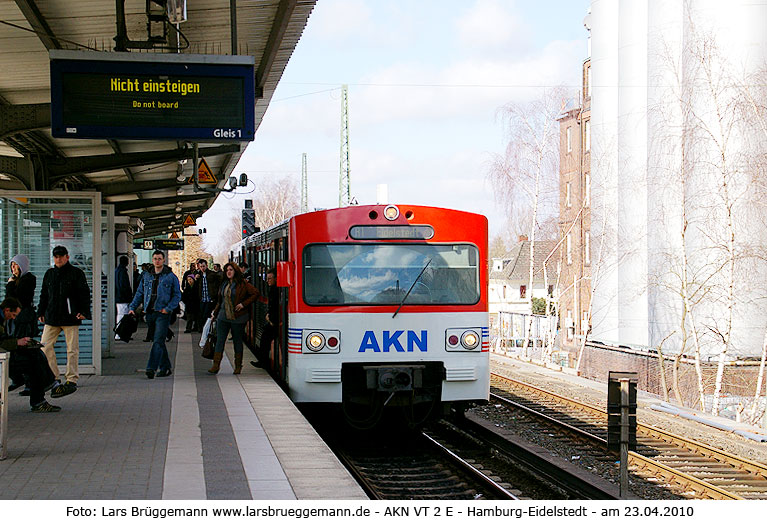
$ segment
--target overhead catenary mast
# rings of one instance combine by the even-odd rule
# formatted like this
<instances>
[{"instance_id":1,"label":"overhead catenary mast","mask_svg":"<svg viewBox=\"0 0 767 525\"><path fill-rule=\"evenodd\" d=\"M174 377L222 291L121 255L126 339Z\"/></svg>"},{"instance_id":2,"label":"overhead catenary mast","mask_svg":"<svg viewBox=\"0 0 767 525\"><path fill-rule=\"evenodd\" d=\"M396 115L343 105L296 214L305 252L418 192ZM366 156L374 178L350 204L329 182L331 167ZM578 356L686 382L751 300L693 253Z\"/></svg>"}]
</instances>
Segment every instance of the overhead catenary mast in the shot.
<instances>
[{"instance_id":1,"label":"overhead catenary mast","mask_svg":"<svg viewBox=\"0 0 767 525\"><path fill-rule=\"evenodd\" d=\"M348 85L342 85L341 104L342 113L341 124L340 166L339 183L339 198L338 207L344 207L349 206L351 200L350 183L349 137L348 116Z\"/></svg>"},{"instance_id":2,"label":"overhead catenary mast","mask_svg":"<svg viewBox=\"0 0 767 525\"><path fill-rule=\"evenodd\" d=\"M301 186L301 213L305 213L308 212L308 181L307 158L307 154L303 152L302 157Z\"/></svg>"}]
</instances>

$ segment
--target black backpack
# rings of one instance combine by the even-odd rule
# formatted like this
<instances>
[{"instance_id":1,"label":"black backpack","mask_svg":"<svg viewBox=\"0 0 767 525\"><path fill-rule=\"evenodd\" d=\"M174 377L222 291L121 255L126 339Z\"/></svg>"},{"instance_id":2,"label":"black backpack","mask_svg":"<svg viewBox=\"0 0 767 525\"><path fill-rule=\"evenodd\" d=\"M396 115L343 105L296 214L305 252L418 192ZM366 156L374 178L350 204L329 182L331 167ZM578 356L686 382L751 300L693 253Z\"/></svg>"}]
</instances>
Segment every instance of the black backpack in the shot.
<instances>
[{"instance_id":1,"label":"black backpack","mask_svg":"<svg viewBox=\"0 0 767 525\"><path fill-rule=\"evenodd\" d=\"M138 328L138 321L135 316L128 314L123 317L114 329L114 331L121 341L128 343Z\"/></svg>"}]
</instances>

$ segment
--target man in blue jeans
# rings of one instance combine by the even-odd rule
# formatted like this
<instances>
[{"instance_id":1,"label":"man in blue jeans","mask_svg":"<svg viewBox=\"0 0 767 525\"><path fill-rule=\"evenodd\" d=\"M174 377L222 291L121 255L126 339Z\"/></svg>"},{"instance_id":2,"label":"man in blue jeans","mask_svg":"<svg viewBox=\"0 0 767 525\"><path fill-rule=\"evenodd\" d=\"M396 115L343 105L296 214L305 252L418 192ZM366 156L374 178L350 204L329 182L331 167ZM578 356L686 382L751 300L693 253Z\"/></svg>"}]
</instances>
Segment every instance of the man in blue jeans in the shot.
<instances>
[{"instance_id":1,"label":"man in blue jeans","mask_svg":"<svg viewBox=\"0 0 767 525\"><path fill-rule=\"evenodd\" d=\"M178 305L181 297L179 280L169 267L165 265L165 257L162 251L156 250L152 257L153 271L144 272L136 293L129 307L129 315L135 315L134 311L139 304L143 304L146 322L153 331L153 343L146 369L146 378L163 377L171 375L171 366L165 341L168 329L171 314Z\"/></svg>"}]
</instances>

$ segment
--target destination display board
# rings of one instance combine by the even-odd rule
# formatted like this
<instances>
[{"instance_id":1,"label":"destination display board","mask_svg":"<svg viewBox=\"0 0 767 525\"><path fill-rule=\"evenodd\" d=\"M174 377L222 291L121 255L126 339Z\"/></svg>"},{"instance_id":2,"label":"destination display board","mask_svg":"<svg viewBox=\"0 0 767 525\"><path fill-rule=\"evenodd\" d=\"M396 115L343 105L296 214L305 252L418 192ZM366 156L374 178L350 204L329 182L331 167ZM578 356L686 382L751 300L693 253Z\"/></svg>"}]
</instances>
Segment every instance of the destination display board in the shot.
<instances>
[{"instance_id":1,"label":"destination display board","mask_svg":"<svg viewBox=\"0 0 767 525\"><path fill-rule=\"evenodd\" d=\"M202 140L209 142L245 142L253 140L255 131L255 78L253 56L245 56L86 52L63 50L50 50L52 133L54 137L75 138L171 139Z\"/></svg>"},{"instance_id":2,"label":"destination display board","mask_svg":"<svg viewBox=\"0 0 767 525\"><path fill-rule=\"evenodd\" d=\"M134 250L142 249L147 250L184 250L184 239L150 239L146 240L133 242L133 246Z\"/></svg>"}]
</instances>

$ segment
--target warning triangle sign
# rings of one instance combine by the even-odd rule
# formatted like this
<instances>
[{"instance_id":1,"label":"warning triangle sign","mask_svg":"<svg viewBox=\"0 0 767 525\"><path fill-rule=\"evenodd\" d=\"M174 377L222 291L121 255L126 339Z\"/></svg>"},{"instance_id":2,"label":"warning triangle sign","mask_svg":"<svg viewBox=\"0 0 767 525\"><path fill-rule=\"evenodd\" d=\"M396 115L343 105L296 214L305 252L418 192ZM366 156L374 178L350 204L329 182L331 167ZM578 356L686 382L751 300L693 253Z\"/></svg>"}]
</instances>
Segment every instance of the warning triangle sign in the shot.
<instances>
[{"instance_id":1,"label":"warning triangle sign","mask_svg":"<svg viewBox=\"0 0 767 525\"><path fill-rule=\"evenodd\" d=\"M170 236L170 239L179 239L178 233L174 231Z\"/></svg>"},{"instance_id":2,"label":"warning triangle sign","mask_svg":"<svg viewBox=\"0 0 767 525\"><path fill-rule=\"evenodd\" d=\"M218 181L216 177L205 159L201 157L200 163L198 167L198 184L216 184ZM193 183L193 175L187 180L187 184Z\"/></svg>"},{"instance_id":3,"label":"warning triangle sign","mask_svg":"<svg viewBox=\"0 0 767 525\"><path fill-rule=\"evenodd\" d=\"M186 227L190 226L194 226L196 223L195 219L190 215L192 214L187 214L187 215L183 223L183 226Z\"/></svg>"}]
</instances>

